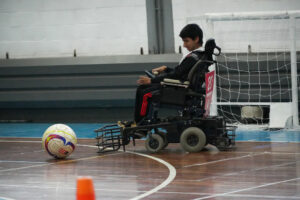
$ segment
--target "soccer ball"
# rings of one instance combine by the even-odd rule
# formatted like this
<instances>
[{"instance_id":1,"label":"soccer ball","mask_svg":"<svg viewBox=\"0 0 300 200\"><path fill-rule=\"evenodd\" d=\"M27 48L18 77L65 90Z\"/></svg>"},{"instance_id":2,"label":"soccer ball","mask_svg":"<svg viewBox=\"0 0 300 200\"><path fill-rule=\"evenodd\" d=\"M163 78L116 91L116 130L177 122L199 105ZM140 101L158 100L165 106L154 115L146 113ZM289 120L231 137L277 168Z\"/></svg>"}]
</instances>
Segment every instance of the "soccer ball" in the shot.
<instances>
[{"instance_id":1,"label":"soccer ball","mask_svg":"<svg viewBox=\"0 0 300 200\"><path fill-rule=\"evenodd\" d=\"M42 145L44 149L48 152L48 154L56 158L64 158L70 155L74 150L77 143L77 140L75 132L68 126L64 124L55 124L51 126L44 132L42 140Z\"/></svg>"}]
</instances>

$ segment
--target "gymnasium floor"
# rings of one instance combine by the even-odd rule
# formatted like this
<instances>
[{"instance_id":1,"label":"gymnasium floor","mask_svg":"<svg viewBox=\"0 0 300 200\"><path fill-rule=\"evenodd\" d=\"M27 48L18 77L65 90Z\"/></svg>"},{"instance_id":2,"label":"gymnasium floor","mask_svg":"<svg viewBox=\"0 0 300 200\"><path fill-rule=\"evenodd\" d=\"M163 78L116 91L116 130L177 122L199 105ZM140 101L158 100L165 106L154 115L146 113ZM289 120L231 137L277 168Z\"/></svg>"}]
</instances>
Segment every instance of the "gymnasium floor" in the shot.
<instances>
[{"instance_id":1,"label":"gymnasium floor","mask_svg":"<svg viewBox=\"0 0 300 200\"><path fill-rule=\"evenodd\" d=\"M185 153L178 144L169 144L168 148L156 154L150 154L146 151L142 140L137 142L136 146L129 144L126 152L121 151L102 154L98 154L95 144L93 129L100 128L101 124L68 124L76 132L79 142L74 153L66 160L54 160L41 149L41 138L45 129L52 124L40 123L0 123L0 200L7 199L20 199L24 200L45 199L76 199L76 179L80 176L90 176L93 180L97 199L244 199L300 199L300 131L274 131L238 130L237 135L236 149L221 152L213 146L208 146L206 150L198 153Z\"/></svg>"}]
</instances>

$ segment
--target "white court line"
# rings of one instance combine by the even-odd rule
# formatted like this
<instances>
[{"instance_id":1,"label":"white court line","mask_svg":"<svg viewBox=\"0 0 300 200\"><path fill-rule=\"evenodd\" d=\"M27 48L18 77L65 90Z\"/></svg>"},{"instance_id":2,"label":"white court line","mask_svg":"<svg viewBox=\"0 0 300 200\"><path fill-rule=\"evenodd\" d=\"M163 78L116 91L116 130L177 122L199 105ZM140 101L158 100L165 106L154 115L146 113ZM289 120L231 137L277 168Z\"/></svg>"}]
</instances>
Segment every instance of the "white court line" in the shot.
<instances>
[{"instance_id":1,"label":"white court line","mask_svg":"<svg viewBox=\"0 0 300 200\"><path fill-rule=\"evenodd\" d=\"M16 161L4 160L0 160L0 163L28 163L35 164L33 163L40 164L45 164L48 162L41 162L27 161Z\"/></svg>"},{"instance_id":2,"label":"white court line","mask_svg":"<svg viewBox=\"0 0 300 200\"><path fill-rule=\"evenodd\" d=\"M129 153L138 155L142 156L155 160L160 163L166 166L169 170L169 175L167 179L159 185L156 187L138 196L131 199L132 200L138 200L148 196L156 192L165 187L173 181L176 176L176 171L175 167L170 164L167 162L161 159L148 155L134 152L128 151L127 152Z\"/></svg>"},{"instance_id":3,"label":"white court line","mask_svg":"<svg viewBox=\"0 0 300 200\"><path fill-rule=\"evenodd\" d=\"M70 163L78 161L87 160L89 159L100 158L108 156L109 155L104 155L102 156L94 156L85 158L81 158L72 160L65 160L51 163L47 163L38 165L33 165L22 167L16 168L4 169L0 169L0 173L2 172L15 171L19 170L32 168L41 167L52 165L66 163ZM116 154L109 154L112 155L118 155Z\"/></svg>"},{"instance_id":4,"label":"white court line","mask_svg":"<svg viewBox=\"0 0 300 200\"><path fill-rule=\"evenodd\" d=\"M168 178L159 185L152 189L140 195L130 199L131 200L138 200L148 196L160 190L165 187L173 181L176 176L176 171L175 167L170 164L167 162L159 158L145 154L129 151L125 151L125 153L129 153L141 156L148 158L149 158L158 162L164 165L168 168L169 172L169 174ZM89 147L98 148L97 146L86 145L82 145L80 146L85 146ZM121 151L123 150L118 150Z\"/></svg>"},{"instance_id":5,"label":"white court line","mask_svg":"<svg viewBox=\"0 0 300 200\"><path fill-rule=\"evenodd\" d=\"M254 198L258 198L279 199L277 198L286 199L300 199L300 197L292 196L280 196L264 195L260 195L242 194L229 194L223 196L230 197L247 197L252 199ZM24 188L47 189L54 189L57 187L53 186L35 186L37 185L32 186L24 185L25 184L19 185L1 185L0 183L0 187L9 187L20 188ZM137 193L138 192L146 192L148 191L138 190L118 189L99 188L95 188L95 191L115 192ZM211 195L211 193L190 192L174 192L170 191L161 192L163 191L159 191L156 193L163 194L171 194L190 195ZM71 187L63 187L64 190L74 190L77 188Z\"/></svg>"},{"instance_id":6,"label":"white court line","mask_svg":"<svg viewBox=\"0 0 300 200\"><path fill-rule=\"evenodd\" d=\"M252 199L256 199L261 198L259 199L264 199L268 198L269 199L274 199L272 200L280 198L281 199L300 199L300 197L294 196L280 196L264 195L249 195L245 194L247 195L239 194L233 194L231 195L225 195L223 196L230 197L236 197L245 198Z\"/></svg>"},{"instance_id":7,"label":"white court line","mask_svg":"<svg viewBox=\"0 0 300 200\"><path fill-rule=\"evenodd\" d=\"M23 185L25 184L19 185L9 185L5 184L1 185L0 183L0 187L8 187L21 188L40 189L56 189L56 187L54 186L48 186L30 185ZM136 190L120 189L99 188L96 188L93 190L97 191L114 192L122 192L131 193L135 193L140 192L138 193L147 192L149 191L140 190ZM167 191L163 192L159 191L156 193L165 194L175 194L194 195L211 195L211 193L207 193L191 192L177 192ZM77 188L65 186L64 185L63 190L76 190Z\"/></svg>"},{"instance_id":8,"label":"white court line","mask_svg":"<svg viewBox=\"0 0 300 200\"><path fill-rule=\"evenodd\" d=\"M15 171L25 169L33 168L37 167L41 167L56 164L54 163L48 163L44 164L36 165L31 165L29 166L16 168L4 169L0 169L0 174L3 172Z\"/></svg>"},{"instance_id":9,"label":"white court line","mask_svg":"<svg viewBox=\"0 0 300 200\"><path fill-rule=\"evenodd\" d=\"M13 200L15 199L4 197L0 197L0 200Z\"/></svg>"},{"instance_id":10,"label":"white court line","mask_svg":"<svg viewBox=\"0 0 300 200\"><path fill-rule=\"evenodd\" d=\"M251 169L249 170L244 170L237 172L228 173L221 175L217 176L213 176L205 178L194 180L180 180L178 181L187 182L199 182L212 179L222 178L222 177L238 175L244 173L257 171L266 169L280 167L288 165L292 165L297 163L300 162L300 161L293 161L295 162L290 162L276 165L272 165L264 167Z\"/></svg>"},{"instance_id":11,"label":"white court line","mask_svg":"<svg viewBox=\"0 0 300 200\"><path fill-rule=\"evenodd\" d=\"M248 155L241 156L237 157L233 157L224 159L217 160L209 162L202 163L190 165L183 166L183 168L198 166L200 166L212 164L233 160L241 159L244 158L251 157L259 155L269 154L280 155L295 155L300 154L300 153L296 152L268 152L266 151L261 153L251 152L234 152L237 153L247 153Z\"/></svg>"},{"instance_id":12,"label":"white court line","mask_svg":"<svg viewBox=\"0 0 300 200\"><path fill-rule=\"evenodd\" d=\"M106 157L110 155L115 156L113 155L122 154L120 153L114 153L116 154L103 155L101 156L97 155L99 156L94 156L83 158L76 159L70 160L64 160L56 162L51 163L47 163L38 165L33 165L22 167L16 168L4 169L0 169L0 173L2 172L15 171L25 169L33 168L38 167L42 167L52 165L66 163L70 163L78 161L87 160L91 159L98 158Z\"/></svg>"},{"instance_id":13,"label":"white court line","mask_svg":"<svg viewBox=\"0 0 300 200\"><path fill-rule=\"evenodd\" d=\"M264 153L269 154L273 154L277 155L275 154L290 155L295 155L300 154L300 152L276 152L264 151ZM257 153L257 151L249 152L245 151L242 151L238 152L234 152L234 154L253 154ZM232 152L221 152L224 154L228 154L228 153L232 154Z\"/></svg>"},{"instance_id":14,"label":"white court line","mask_svg":"<svg viewBox=\"0 0 300 200\"><path fill-rule=\"evenodd\" d=\"M203 163L190 165L183 166L183 168L185 168L197 166L201 166L206 165L213 164L217 163L222 162L233 160L236 160L244 158L252 157L254 156L268 154L265 152L261 153L255 153L237 157L233 157L224 159L217 160Z\"/></svg>"},{"instance_id":15,"label":"white court line","mask_svg":"<svg viewBox=\"0 0 300 200\"><path fill-rule=\"evenodd\" d=\"M291 179L280 181L269 183L257 186L246 188L225 193L212 195L200 198L193 199L195 200L199 200L213 198L217 197L226 196L230 194L234 194L235 193L247 191L260 188L274 185L288 182L293 181L299 180L300 178L300 177L296 177L298 178Z\"/></svg>"},{"instance_id":16,"label":"white court line","mask_svg":"<svg viewBox=\"0 0 300 200\"><path fill-rule=\"evenodd\" d=\"M36 165L32 165L23 167L16 168L4 169L0 169L0 173L3 172L14 171L26 169L32 168L41 167L52 165L65 163L69 163L77 161L92 159L97 158L105 157L111 155L116 155L121 153L114 153L116 154L101 155L103 156L97 155L99 156L94 156L85 158L81 158L72 160L64 160L56 162L50 163L46 162L45 164ZM32 141L33 143L38 142L36 141ZM0 141L1 142L7 142L5 141ZM23 142L21 141L15 141L18 142ZM77 146L81 146L83 145L79 145ZM41 142L39 141L38 141L39 143ZM25 141L28 142L30 141Z\"/></svg>"},{"instance_id":17,"label":"white court line","mask_svg":"<svg viewBox=\"0 0 300 200\"><path fill-rule=\"evenodd\" d=\"M169 174L168 178L159 185L152 189L140 195L130 199L131 200L138 200L150 195L165 187L173 181L176 176L176 168L167 162L159 158L152 156L140 153L133 152L129 151L125 151L128 153L134 154L148 158L152 159L164 165L168 168L169 172ZM56 164L57 163L46 163L48 164L36 165L30 166L17 168L2 170L0 170L0 174L2 172L19 170L21 169L25 169L35 167L39 167ZM83 146L87 147L98 148L97 146L87 145L79 145L78 143L78 146ZM92 157L89 157L89 159L99 157L105 157L103 156L96 156ZM69 162L81 160L83 159L77 159L75 160L69 160ZM0 140L0 142L7 142L4 140ZM115 154L109 154L105 156L113 155L117 155ZM21 141L13 141L16 142L23 142ZM39 141L32 141L35 142L41 142ZM60 163L64 162L65 161L61 161ZM29 142L31 141L27 141L25 142ZM121 150L120 150L118 151L123 151ZM59 163L58 161L57 164Z\"/></svg>"},{"instance_id":18,"label":"white court line","mask_svg":"<svg viewBox=\"0 0 300 200\"><path fill-rule=\"evenodd\" d=\"M300 156L300 152L266 152L268 153L276 155L298 155L299 154Z\"/></svg>"}]
</instances>

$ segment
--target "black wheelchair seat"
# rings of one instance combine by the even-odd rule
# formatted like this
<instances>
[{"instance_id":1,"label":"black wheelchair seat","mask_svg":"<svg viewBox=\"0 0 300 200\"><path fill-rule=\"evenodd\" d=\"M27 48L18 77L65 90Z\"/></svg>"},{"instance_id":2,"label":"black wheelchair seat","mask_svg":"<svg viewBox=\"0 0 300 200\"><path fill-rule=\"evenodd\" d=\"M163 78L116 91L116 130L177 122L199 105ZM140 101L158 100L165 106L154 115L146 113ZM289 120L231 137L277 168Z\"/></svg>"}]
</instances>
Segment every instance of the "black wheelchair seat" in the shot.
<instances>
[{"instance_id":1,"label":"black wheelchair seat","mask_svg":"<svg viewBox=\"0 0 300 200\"><path fill-rule=\"evenodd\" d=\"M161 83L162 87L159 93L159 101L160 105L172 105L181 106L184 110L198 109L191 112L198 112L198 117L204 113L205 92L205 74L210 71L207 69L213 64L217 62L213 60L213 55L219 56L221 49L216 44L214 39L210 39L206 42L204 50L200 55L201 55L199 59L196 63L191 69L188 75L188 79L185 81L176 80L172 79L164 79Z\"/></svg>"}]
</instances>

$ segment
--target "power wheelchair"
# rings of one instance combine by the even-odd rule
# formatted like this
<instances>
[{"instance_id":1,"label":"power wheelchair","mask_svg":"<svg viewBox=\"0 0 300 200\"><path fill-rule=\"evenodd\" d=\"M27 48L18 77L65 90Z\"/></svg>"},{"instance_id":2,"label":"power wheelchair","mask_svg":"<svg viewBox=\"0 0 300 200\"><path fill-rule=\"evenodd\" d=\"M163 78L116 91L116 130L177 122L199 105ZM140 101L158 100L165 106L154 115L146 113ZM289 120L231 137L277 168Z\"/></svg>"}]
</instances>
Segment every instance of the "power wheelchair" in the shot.
<instances>
[{"instance_id":1,"label":"power wheelchair","mask_svg":"<svg viewBox=\"0 0 300 200\"><path fill-rule=\"evenodd\" d=\"M224 118L219 116L208 116L213 84L214 72L207 73L209 66L217 62L213 60L213 55L217 56L221 54L221 49L217 46L214 39L209 39L206 43L201 57L192 68L189 73L187 81L183 82L179 80L165 79L161 82L161 89L154 91L151 99L147 116L139 123L135 126L123 123L107 125L95 130L99 152L114 151L119 150L122 145L125 152L125 147L132 140L135 146L135 139L145 138L145 147L150 153L155 153L167 147L168 143L180 143L183 149L188 152L199 152L208 144L214 145L221 150L229 149L235 147L235 127L226 125ZM170 116L162 118L158 117L159 110L163 106L175 106L178 110L178 114L174 116ZM147 76L153 76L150 72L146 71ZM203 86L205 81L206 87Z\"/></svg>"}]
</instances>

